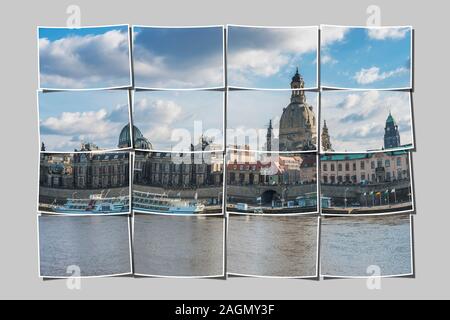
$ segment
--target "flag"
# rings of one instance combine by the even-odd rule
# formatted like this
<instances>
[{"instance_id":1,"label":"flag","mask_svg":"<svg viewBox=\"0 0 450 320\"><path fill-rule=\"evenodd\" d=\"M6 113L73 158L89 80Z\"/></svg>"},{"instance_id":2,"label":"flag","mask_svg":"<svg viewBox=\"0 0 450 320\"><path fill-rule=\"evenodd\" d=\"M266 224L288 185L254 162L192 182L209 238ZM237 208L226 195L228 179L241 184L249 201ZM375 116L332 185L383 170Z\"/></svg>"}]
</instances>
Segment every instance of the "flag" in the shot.
<instances>
[{"instance_id":1,"label":"flag","mask_svg":"<svg viewBox=\"0 0 450 320\"><path fill-rule=\"evenodd\" d=\"M261 201L261 199L263 198L259 197L258 196L257 201Z\"/></svg>"},{"instance_id":2,"label":"flag","mask_svg":"<svg viewBox=\"0 0 450 320\"><path fill-rule=\"evenodd\" d=\"M391 193L395 193L396 191L395 187L394 189L391 190Z\"/></svg>"},{"instance_id":3,"label":"flag","mask_svg":"<svg viewBox=\"0 0 450 320\"><path fill-rule=\"evenodd\" d=\"M385 192L385 194L388 194L389 193L389 189L388 188Z\"/></svg>"},{"instance_id":4,"label":"flag","mask_svg":"<svg viewBox=\"0 0 450 320\"><path fill-rule=\"evenodd\" d=\"M372 191L371 190L370 195L373 195L375 193Z\"/></svg>"},{"instance_id":5,"label":"flag","mask_svg":"<svg viewBox=\"0 0 450 320\"><path fill-rule=\"evenodd\" d=\"M368 195L366 194L368 193L364 192L364 196Z\"/></svg>"}]
</instances>

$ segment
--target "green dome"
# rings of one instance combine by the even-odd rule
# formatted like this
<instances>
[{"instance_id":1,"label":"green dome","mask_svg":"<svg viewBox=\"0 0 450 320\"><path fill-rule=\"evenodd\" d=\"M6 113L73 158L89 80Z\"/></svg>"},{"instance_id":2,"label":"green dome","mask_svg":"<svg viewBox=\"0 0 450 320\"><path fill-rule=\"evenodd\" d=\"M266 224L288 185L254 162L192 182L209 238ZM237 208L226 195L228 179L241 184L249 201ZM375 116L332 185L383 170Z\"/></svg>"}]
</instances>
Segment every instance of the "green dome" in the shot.
<instances>
[{"instance_id":1,"label":"green dome","mask_svg":"<svg viewBox=\"0 0 450 320\"><path fill-rule=\"evenodd\" d=\"M128 123L121 131L119 138L118 147L121 148L131 147L130 126ZM134 141L138 140L145 139L141 132L137 127L133 125L133 133Z\"/></svg>"}]
</instances>

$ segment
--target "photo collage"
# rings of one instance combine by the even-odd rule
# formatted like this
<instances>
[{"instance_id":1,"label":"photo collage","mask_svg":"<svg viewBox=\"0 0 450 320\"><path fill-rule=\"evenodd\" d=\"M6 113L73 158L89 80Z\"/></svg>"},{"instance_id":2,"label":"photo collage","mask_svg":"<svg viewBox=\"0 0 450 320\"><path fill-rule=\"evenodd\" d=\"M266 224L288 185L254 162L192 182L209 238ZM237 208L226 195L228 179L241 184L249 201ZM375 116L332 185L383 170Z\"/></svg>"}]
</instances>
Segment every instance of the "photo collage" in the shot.
<instances>
[{"instance_id":1,"label":"photo collage","mask_svg":"<svg viewBox=\"0 0 450 320\"><path fill-rule=\"evenodd\" d=\"M321 280L331 278L414 277L413 218L415 211L412 153L415 149L413 111L413 50L414 31L412 27L350 27L326 25L302 27L268 27L243 25L179 27L114 25L108 26L71 28L39 27L37 31L39 76L37 99L39 130L39 181L37 198L40 278L129 276L133 277L230 279L234 277L289 278Z\"/></svg>"}]
</instances>

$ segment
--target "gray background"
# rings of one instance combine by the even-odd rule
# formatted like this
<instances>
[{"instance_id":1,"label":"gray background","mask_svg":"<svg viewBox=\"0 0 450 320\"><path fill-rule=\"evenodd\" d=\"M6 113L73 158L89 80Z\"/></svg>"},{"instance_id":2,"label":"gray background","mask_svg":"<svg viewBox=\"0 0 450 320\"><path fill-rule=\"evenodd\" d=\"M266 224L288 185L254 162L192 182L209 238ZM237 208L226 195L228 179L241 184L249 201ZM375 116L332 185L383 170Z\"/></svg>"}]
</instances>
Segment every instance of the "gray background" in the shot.
<instances>
[{"instance_id":1,"label":"gray background","mask_svg":"<svg viewBox=\"0 0 450 320\"><path fill-rule=\"evenodd\" d=\"M287 299L316 298L450 298L450 277L446 274L450 269L449 245L450 241L450 214L448 210L448 141L449 117L447 92L449 67L448 22L449 6L447 1L318 1L245 1L225 0L220 2L211 0L171 1L49 1L10 1L4 4L0 13L2 30L1 70L2 103L0 125L2 142L1 169L1 181L2 219L0 223L0 251L1 255L0 298L180 298ZM330 280L318 282L312 281L263 279L195 280L110 278L82 280L82 289L77 291L67 290L65 281L43 281L38 278L38 263L36 211L38 148L36 104L37 74L36 25L65 26L68 4L78 4L82 11L82 25L118 24L175 25L238 24L263 25L316 25L321 23L351 25L364 25L366 21L366 7L375 3L382 8L382 25L412 25L416 28L415 83L415 123L418 151L414 156L415 183L418 214L415 223L416 279L386 279L382 281L382 290L369 291L364 280Z\"/></svg>"}]
</instances>

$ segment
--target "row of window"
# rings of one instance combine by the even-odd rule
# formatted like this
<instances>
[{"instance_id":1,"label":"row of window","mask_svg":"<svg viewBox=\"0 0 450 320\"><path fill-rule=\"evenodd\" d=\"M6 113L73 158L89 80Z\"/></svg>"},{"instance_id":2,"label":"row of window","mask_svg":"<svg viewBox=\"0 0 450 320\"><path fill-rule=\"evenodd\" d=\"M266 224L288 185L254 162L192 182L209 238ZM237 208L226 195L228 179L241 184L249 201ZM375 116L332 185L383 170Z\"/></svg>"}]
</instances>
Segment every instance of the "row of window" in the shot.
<instances>
[{"instance_id":1,"label":"row of window","mask_svg":"<svg viewBox=\"0 0 450 320\"><path fill-rule=\"evenodd\" d=\"M387 159L385 160L378 160L377 162L373 161L371 161L371 169L374 169L383 167L387 168L391 167L391 160ZM341 162L337 164L338 171L342 171L345 166L345 171L350 171L350 167L352 167L352 170L355 171L357 170L357 164L358 163L354 162L351 164L347 162L344 166ZM323 163L322 168L323 171L328 171L328 168L330 168L330 171L336 171L336 166L334 163L331 163L329 167L327 163ZM365 161L360 161L360 169L364 171L366 166ZM397 165L399 167L402 165L400 157L396 159Z\"/></svg>"},{"instance_id":2,"label":"row of window","mask_svg":"<svg viewBox=\"0 0 450 320\"><path fill-rule=\"evenodd\" d=\"M124 165L120 166L110 165L111 166L90 167L74 167L74 173L79 175L90 174L96 175L107 174L121 174L128 171L128 165Z\"/></svg>"},{"instance_id":3,"label":"row of window","mask_svg":"<svg viewBox=\"0 0 450 320\"><path fill-rule=\"evenodd\" d=\"M123 175L121 176L106 176L100 179L95 177L93 177L92 181L93 186L98 187L108 187L121 184L120 185L124 184L127 180L127 178ZM87 180L83 177L78 177L77 182L78 182L78 186L84 186Z\"/></svg>"},{"instance_id":4,"label":"row of window","mask_svg":"<svg viewBox=\"0 0 450 320\"><path fill-rule=\"evenodd\" d=\"M325 175L322 178L323 183L327 184L328 183L334 184L335 183L354 183L363 182L368 180L371 182L387 182L398 179L402 179L408 176L405 170L397 169L397 175L390 173L392 172L387 172L382 176L374 174L367 175L363 172L360 176L359 182L356 175L348 175L343 176L341 175L337 176L333 175L329 176Z\"/></svg>"},{"instance_id":5,"label":"row of window","mask_svg":"<svg viewBox=\"0 0 450 320\"><path fill-rule=\"evenodd\" d=\"M256 165L234 165L233 168L233 170L237 170L239 169L241 171L245 170L250 171L248 170L255 171L256 171Z\"/></svg>"},{"instance_id":6,"label":"row of window","mask_svg":"<svg viewBox=\"0 0 450 320\"><path fill-rule=\"evenodd\" d=\"M168 163L164 164L152 163L150 169L156 172L165 172L167 173L171 171L174 172L180 172L189 173L193 170L191 165L172 164ZM199 165L201 164L196 164L195 167L196 172L202 173L206 172L207 165L205 164Z\"/></svg>"}]
</instances>

